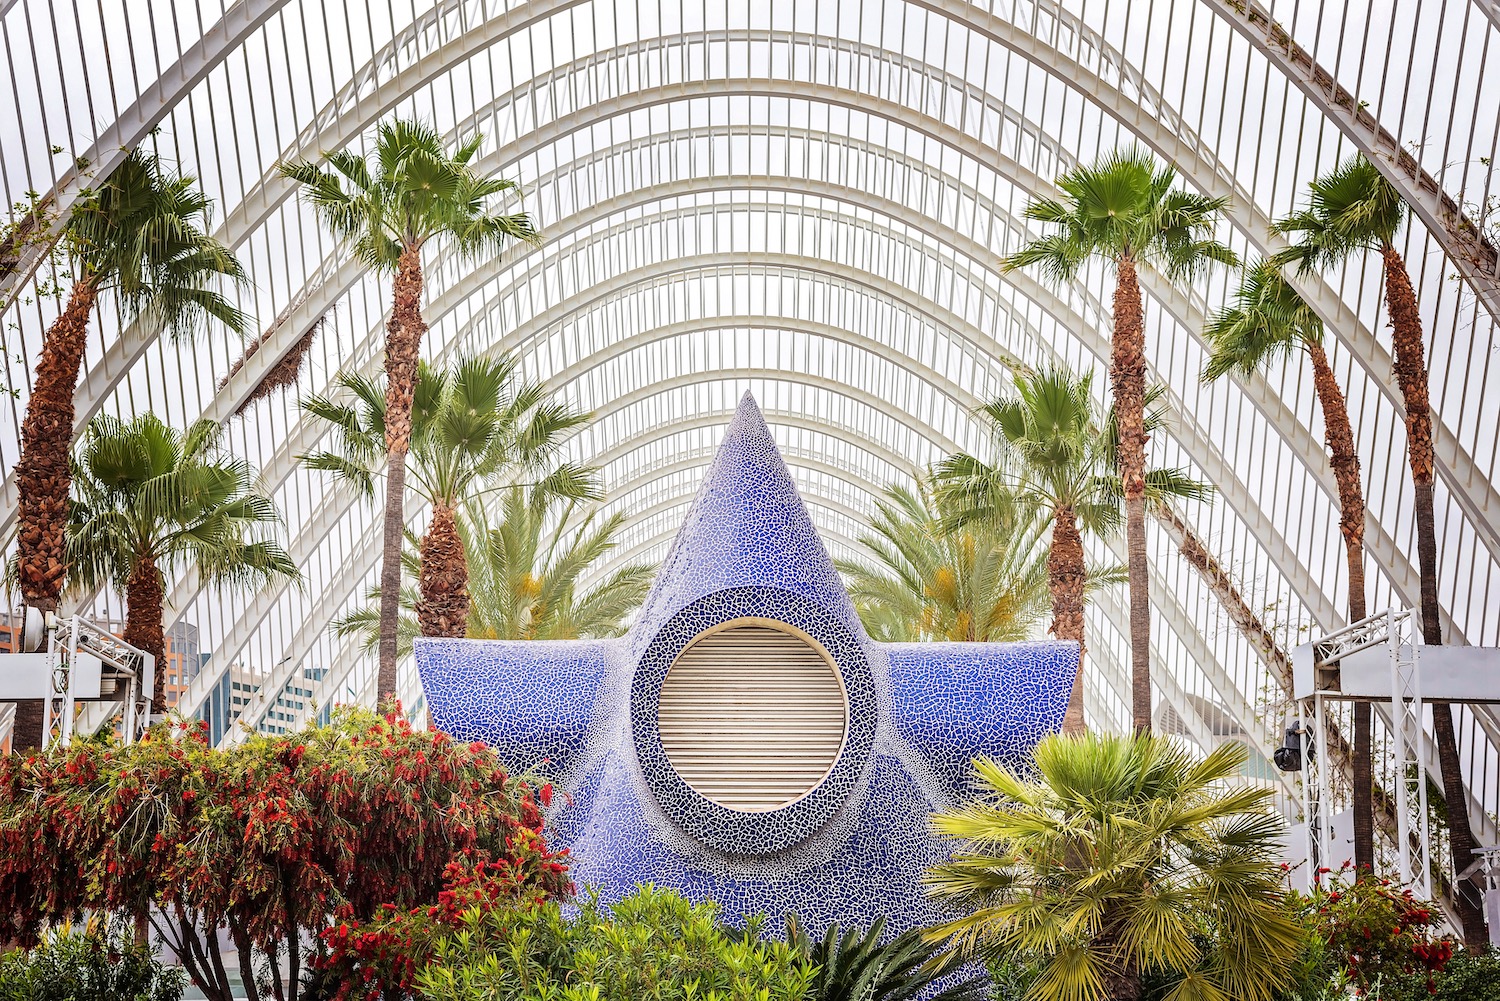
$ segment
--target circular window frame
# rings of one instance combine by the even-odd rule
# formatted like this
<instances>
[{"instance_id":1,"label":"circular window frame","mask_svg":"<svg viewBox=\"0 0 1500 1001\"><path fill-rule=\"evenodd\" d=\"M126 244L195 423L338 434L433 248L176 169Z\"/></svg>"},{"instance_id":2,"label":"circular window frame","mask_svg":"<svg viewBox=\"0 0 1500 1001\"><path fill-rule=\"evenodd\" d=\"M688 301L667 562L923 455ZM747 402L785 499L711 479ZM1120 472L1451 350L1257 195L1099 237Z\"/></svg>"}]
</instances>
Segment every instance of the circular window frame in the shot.
<instances>
[{"instance_id":1,"label":"circular window frame","mask_svg":"<svg viewBox=\"0 0 1500 1001\"><path fill-rule=\"evenodd\" d=\"M749 815L773 812L791 807L805 798L824 782L837 764L848 740L850 728L850 712L849 693L838 664L831 653L815 638L802 629L778 619L755 615L745 615L723 621L705 629L690 639L674 657L663 679L657 702L659 709L661 693L670 680L672 672L686 655L697 645L715 635L746 626L769 628L800 640L820 658L836 683L843 717L839 745L829 760L827 766L811 784L796 795L773 806L751 809L728 806L704 794L683 777L686 784L714 804L736 812ZM664 743L663 749L671 765L671 752L667 751Z\"/></svg>"},{"instance_id":2,"label":"circular window frame","mask_svg":"<svg viewBox=\"0 0 1500 1001\"><path fill-rule=\"evenodd\" d=\"M714 592L690 602L663 624L640 656L631 685L632 735L638 761L647 784L661 810L688 835L710 847L731 855L765 855L783 851L814 836L846 804L871 758L878 711L874 681L864 640L832 611L793 592L766 586L743 586ZM845 731L841 748L821 780L795 800L769 810L749 812L720 805L693 788L672 767L661 738L658 713L662 686L676 658L703 635L750 618L803 637L827 656L845 695Z\"/></svg>"}]
</instances>

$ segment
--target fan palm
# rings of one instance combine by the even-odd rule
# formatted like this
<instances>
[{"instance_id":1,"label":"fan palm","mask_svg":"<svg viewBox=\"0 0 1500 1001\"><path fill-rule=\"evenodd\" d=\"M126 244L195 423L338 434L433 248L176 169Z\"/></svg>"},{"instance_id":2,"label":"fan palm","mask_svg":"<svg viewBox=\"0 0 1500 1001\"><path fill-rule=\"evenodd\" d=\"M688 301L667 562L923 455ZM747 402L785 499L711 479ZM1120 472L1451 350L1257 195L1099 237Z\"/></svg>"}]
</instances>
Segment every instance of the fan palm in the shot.
<instances>
[{"instance_id":1,"label":"fan palm","mask_svg":"<svg viewBox=\"0 0 1500 1001\"><path fill-rule=\"evenodd\" d=\"M106 415L91 421L74 462L75 493L68 533L69 589L86 592L108 584L124 597L127 612L123 639L157 658L151 711L165 712L165 640L163 622L166 575L192 565L206 584L221 587L256 588L276 578L300 581L300 572L279 544L263 536L280 521L272 500L255 491L250 465L220 451L221 425L202 419L183 431L170 427L150 412L127 423Z\"/></svg>"},{"instance_id":2,"label":"fan palm","mask_svg":"<svg viewBox=\"0 0 1500 1001\"><path fill-rule=\"evenodd\" d=\"M921 998L931 1001L985 1001L989 996L988 984L981 978L968 978L933 992L932 987L940 975L941 947L925 941L920 932L912 929L882 943L883 917L863 931L853 927L843 931L835 921L820 940L812 940L794 917L787 918L787 940L816 971L810 984L810 997L818 1001L910 1001Z\"/></svg>"},{"instance_id":3,"label":"fan palm","mask_svg":"<svg viewBox=\"0 0 1500 1001\"><path fill-rule=\"evenodd\" d=\"M1035 200L1026 207L1027 218L1055 227L1059 231L1032 241L1002 262L1006 270L1035 266L1054 284L1073 280L1090 259L1101 258L1114 268L1117 278L1113 306L1111 381L1120 430L1120 470L1125 498L1129 588L1133 719L1138 730L1150 729L1149 587L1145 540L1146 464L1144 317L1137 267L1159 267L1172 282L1192 280L1214 264L1237 264L1234 253L1211 235L1225 201L1175 189L1176 174L1169 168L1158 168L1148 153L1134 149L1114 151L1091 166L1079 166L1057 178L1064 198Z\"/></svg>"},{"instance_id":4,"label":"fan palm","mask_svg":"<svg viewBox=\"0 0 1500 1001\"><path fill-rule=\"evenodd\" d=\"M1278 221L1275 229L1298 240L1277 262L1296 264L1301 274L1337 265L1352 257L1376 250L1382 256L1385 297L1393 332L1394 370L1403 396L1420 574L1421 612L1424 642L1433 646L1443 643L1439 600L1435 521L1433 428L1420 313L1410 275L1394 242L1410 211L1398 191L1371 161L1358 153L1310 184L1309 206ZM1464 869L1478 843L1473 835L1450 704L1433 703L1433 721L1450 829L1450 849L1459 869ZM1481 883L1469 882L1470 892L1457 894L1465 939L1472 948L1487 942L1484 914L1476 902L1484 894Z\"/></svg>"},{"instance_id":5,"label":"fan palm","mask_svg":"<svg viewBox=\"0 0 1500 1001\"><path fill-rule=\"evenodd\" d=\"M528 215L498 213L491 208L496 197L517 189L511 181L481 177L470 165L484 139L477 133L465 139L450 153L436 129L424 124L394 118L377 127L372 155L364 158L348 149L325 154L321 162L297 161L278 165L283 175L295 181L324 222L359 260L377 270L394 272L392 312L387 324L384 443L387 472L383 529L382 604L377 695L382 701L395 695L397 659L396 636L404 512L406 458L411 440L413 402L421 341L427 327L420 312L423 287L422 249L431 240L449 240L464 257L496 252L512 240L535 241L536 232Z\"/></svg>"},{"instance_id":6,"label":"fan palm","mask_svg":"<svg viewBox=\"0 0 1500 1001\"><path fill-rule=\"evenodd\" d=\"M624 517L620 514L600 519L596 512L583 510L576 499L560 496L545 479L535 486L505 488L498 523L492 523L478 505L466 505L456 524L469 569L469 609L466 636L478 639L545 640L619 636L630 616L644 599L656 572L653 566L635 563L616 570L591 586L579 587L615 545ZM379 636L379 606L372 604L337 619L334 627L339 636L363 635L369 648L376 646ZM413 639L421 633L417 613L419 593L408 585L399 595L401 656L410 653ZM408 578L419 574L419 558L409 546L404 559ZM372 588L367 598L379 602L379 588Z\"/></svg>"},{"instance_id":7,"label":"fan palm","mask_svg":"<svg viewBox=\"0 0 1500 1001\"><path fill-rule=\"evenodd\" d=\"M1053 622L1049 631L1059 639L1076 641L1083 651L1087 585L1119 579L1114 568L1101 568L1091 576L1084 557L1082 532L1105 536L1119 529L1121 483L1117 472L1118 438L1113 410L1101 418L1091 397L1092 374L1079 375L1060 367L1048 371L1018 373L1014 380L1015 396L989 402L980 410L992 423L1005 462L994 466L961 452L940 464L937 475L956 510L960 522L987 517L997 496L1004 511L1012 492L1045 513L1052 526L1046 561ZM1155 506L1171 498L1202 499L1209 489L1178 468L1148 469L1145 475L1146 497ZM1081 655L1062 732L1078 735L1084 728ZM1165 423L1157 401L1161 390L1153 388L1146 395L1145 428L1151 434Z\"/></svg>"},{"instance_id":8,"label":"fan palm","mask_svg":"<svg viewBox=\"0 0 1500 1001\"><path fill-rule=\"evenodd\" d=\"M126 319L140 318L174 338L189 336L213 320L240 334L248 324L246 316L214 288L224 279L235 285L245 280L241 266L227 248L206 235L212 203L196 187L196 179L167 172L155 154L140 148L132 151L108 178L87 193L71 212L61 237L74 280L67 305L46 332L21 432L22 451L15 473L18 494L17 581L25 604L43 611L56 610L67 573L66 543L71 475L69 455L74 433L74 395L82 363L89 319L100 294L113 293ZM34 746L41 739L42 707L38 700L18 704L15 731L17 746Z\"/></svg>"},{"instance_id":9,"label":"fan palm","mask_svg":"<svg viewBox=\"0 0 1500 1001\"><path fill-rule=\"evenodd\" d=\"M431 505L431 522L420 542L417 614L422 636L465 636L469 603L466 552L457 531L456 511L483 484L501 476L540 471L557 452L568 432L590 419L565 404L548 401L543 385L519 382L514 361L468 358L443 371L421 362L413 398L408 469L416 493ZM307 466L331 472L373 501L385 435L386 394L380 381L345 373L336 380L349 402L319 395L306 401L303 409L332 426L333 448L301 457ZM595 494L591 477L577 466L563 465L550 473L550 488L564 496L590 500Z\"/></svg>"},{"instance_id":10,"label":"fan palm","mask_svg":"<svg viewBox=\"0 0 1500 1001\"><path fill-rule=\"evenodd\" d=\"M1244 746L1226 742L1199 762L1170 739L1138 734L1130 737L1091 735L1048 738L1037 745L1034 778L984 758L975 762L976 773L991 796L934 816L938 833L964 842L951 861L928 871L928 892L969 912L928 931L929 940L949 940L960 958L985 950L1035 955L1042 965L1030 995L1040 1001L1138 1001L1144 973L1161 973L1178 980L1170 998L1270 1001L1288 981L1302 935L1283 903L1279 821L1269 808L1270 791L1228 784L1247 760Z\"/></svg>"},{"instance_id":11,"label":"fan palm","mask_svg":"<svg viewBox=\"0 0 1500 1001\"><path fill-rule=\"evenodd\" d=\"M892 485L878 504L870 532L859 539L870 559L837 561L837 566L848 581L850 594L870 635L887 642L930 640L965 641L1009 641L1029 638L1046 611L1047 559L1042 542L1046 521L1036 509L1013 494L1005 495L1010 505L1000 514L1000 498L992 498L997 515L957 526L943 496L922 480L914 490Z\"/></svg>"},{"instance_id":12,"label":"fan palm","mask_svg":"<svg viewBox=\"0 0 1500 1001\"><path fill-rule=\"evenodd\" d=\"M1233 303L1211 319L1203 332L1212 350L1203 375L1209 382L1233 372L1249 375L1270 362L1302 350L1311 366L1315 394L1324 415L1325 438L1339 494L1341 533L1344 541L1348 571L1348 605L1350 621L1362 620L1367 614L1363 552L1365 507L1359 467L1346 400L1323 346L1324 324L1285 277L1275 261L1262 261L1247 269ZM1371 708L1361 701L1354 706L1354 840L1356 865L1370 867L1374 864L1373 772L1371 754Z\"/></svg>"}]
</instances>

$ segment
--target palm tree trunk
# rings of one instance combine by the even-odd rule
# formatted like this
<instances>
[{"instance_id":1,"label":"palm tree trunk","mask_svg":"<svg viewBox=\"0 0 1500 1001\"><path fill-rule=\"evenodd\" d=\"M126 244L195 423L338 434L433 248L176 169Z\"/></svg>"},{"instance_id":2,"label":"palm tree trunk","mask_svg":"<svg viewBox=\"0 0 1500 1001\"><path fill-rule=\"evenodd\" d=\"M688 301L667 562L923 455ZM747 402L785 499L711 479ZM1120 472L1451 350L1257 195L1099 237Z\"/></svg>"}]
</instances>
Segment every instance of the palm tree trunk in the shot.
<instances>
[{"instance_id":1,"label":"palm tree trunk","mask_svg":"<svg viewBox=\"0 0 1500 1001\"><path fill-rule=\"evenodd\" d=\"M1420 572L1421 615L1424 644L1439 645L1443 642L1437 587L1437 561L1434 500L1434 457L1428 379L1424 356L1423 333L1416 297L1401 256L1393 245L1382 245L1387 305L1393 328L1394 366L1405 404L1409 459L1414 487L1414 509ZM1477 845L1471 828L1451 704L1433 702L1431 706L1449 828L1450 847L1456 875L1471 865ZM1483 888L1472 875L1469 880L1456 880L1454 897L1467 946L1478 949L1488 944L1485 916L1475 901L1483 898Z\"/></svg>"},{"instance_id":2,"label":"palm tree trunk","mask_svg":"<svg viewBox=\"0 0 1500 1001\"><path fill-rule=\"evenodd\" d=\"M377 701L382 704L396 696L397 648L402 545L404 540L404 485L406 458L410 442L412 405L422 338L426 328L420 312L423 279L419 244L409 244L402 249L393 286L393 307L387 330L385 367L387 376L385 430L388 467L384 516L379 637L379 668L377 680Z\"/></svg>"},{"instance_id":3,"label":"palm tree trunk","mask_svg":"<svg viewBox=\"0 0 1500 1001\"><path fill-rule=\"evenodd\" d=\"M1062 734L1076 737L1086 732L1083 704L1084 611L1086 575L1083 546L1075 511L1071 505L1059 505L1054 512L1054 524L1047 561L1048 583L1052 606L1053 622L1050 630L1057 639L1076 641L1079 646L1079 660L1062 726Z\"/></svg>"},{"instance_id":4,"label":"palm tree trunk","mask_svg":"<svg viewBox=\"0 0 1500 1001\"><path fill-rule=\"evenodd\" d=\"M466 552L458 532L453 509L439 500L434 504L431 524L421 543L420 596L416 609L422 636L461 637L465 636L469 603Z\"/></svg>"},{"instance_id":5,"label":"palm tree trunk","mask_svg":"<svg viewBox=\"0 0 1500 1001\"><path fill-rule=\"evenodd\" d=\"M165 714L165 677L166 657L163 621L165 592L163 576L151 556L141 556L126 582L126 602L127 614L123 638L125 642L140 649L153 656L155 661L151 710L154 715Z\"/></svg>"},{"instance_id":6,"label":"palm tree trunk","mask_svg":"<svg viewBox=\"0 0 1500 1001\"><path fill-rule=\"evenodd\" d=\"M1131 658L1132 714L1136 733L1151 731L1150 648L1150 603L1145 531L1145 449L1147 441L1144 419L1145 372L1143 312L1135 262L1127 253L1118 259L1118 279L1113 301L1114 327L1112 342L1111 381L1119 426L1119 465L1125 498Z\"/></svg>"},{"instance_id":7,"label":"palm tree trunk","mask_svg":"<svg viewBox=\"0 0 1500 1001\"><path fill-rule=\"evenodd\" d=\"M68 304L46 333L21 433L22 451L15 473L18 496L17 576L23 600L29 606L47 612L57 609L66 573L66 538L71 480L69 457L74 432L74 395L85 348L88 321L98 293L93 279L83 278L73 284ZM40 700L18 701L13 726L12 748L22 751L40 746L44 721L44 703Z\"/></svg>"},{"instance_id":8,"label":"palm tree trunk","mask_svg":"<svg viewBox=\"0 0 1500 1001\"><path fill-rule=\"evenodd\" d=\"M1362 554L1366 511L1361 484L1359 462L1345 399L1321 343L1311 340L1306 345L1313 371L1315 392L1324 415L1326 443L1339 494L1340 508L1340 530L1344 541L1348 573L1348 612L1350 622L1359 621L1367 616L1365 577ZM1374 789L1371 704L1360 700L1353 705L1354 750L1353 795L1354 862L1357 870L1374 870Z\"/></svg>"}]
</instances>

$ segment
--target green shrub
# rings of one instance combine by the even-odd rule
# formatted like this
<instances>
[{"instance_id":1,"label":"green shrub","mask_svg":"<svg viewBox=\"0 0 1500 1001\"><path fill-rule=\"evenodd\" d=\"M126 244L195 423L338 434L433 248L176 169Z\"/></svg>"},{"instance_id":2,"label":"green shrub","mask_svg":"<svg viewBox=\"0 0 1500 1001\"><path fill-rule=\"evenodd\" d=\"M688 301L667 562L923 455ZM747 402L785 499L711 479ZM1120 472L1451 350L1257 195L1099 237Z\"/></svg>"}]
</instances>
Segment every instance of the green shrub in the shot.
<instances>
[{"instance_id":1,"label":"green shrub","mask_svg":"<svg viewBox=\"0 0 1500 1001\"><path fill-rule=\"evenodd\" d=\"M110 937L83 932L65 931L46 934L34 949L13 951L0 958L0 1001L181 1001L185 983L183 971L163 968L144 947L135 946L120 936Z\"/></svg>"},{"instance_id":2,"label":"green shrub","mask_svg":"<svg viewBox=\"0 0 1500 1001\"><path fill-rule=\"evenodd\" d=\"M812 966L789 944L760 939L758 924L741 931L724 926L713 903L692 903L675 893L646 886L608 909L590 895L570 917L554 902L468 911L457 929L435 942L430 960L414 977L420 996L431 1001L488 1001L500 997L516 1001L728 1001L811 1001Z\"/></svg>"},{"instance_id":3,"label":"green shrub","mask_svg":"<svg viewBox=\"0 0 1500 1001\"><path fill-rule=\"evenodd\" d=\"M942 946L924 941L920 931L910 930L884 943L880 941L885 919L880 919L867 929L850 928L842 931L836 921L819 941L810 939L794 919L788 922L788 939L808 964L816 968L810 990L817 1001L911 1001L916 998L930 997L930 1001L985 1001L989 994L988 984L980 978L954 974L953 982L931 993L941 980L939 957L943 952Z\"/></svg>"},{"instance_id":4,"label":"green shrub","mask_svg":"<svg viewBox=\"0 0 1500 1001\"><path fill-rule=\"evenodd\" d=\"M1394 974L1370 998L1382 1001L1489 1001L1500 998L1500 952L1493 949L1483 952L1456 951L1441 973L1432 978L1431 986L1426 973Z\"/></svg>"}]
</instances>

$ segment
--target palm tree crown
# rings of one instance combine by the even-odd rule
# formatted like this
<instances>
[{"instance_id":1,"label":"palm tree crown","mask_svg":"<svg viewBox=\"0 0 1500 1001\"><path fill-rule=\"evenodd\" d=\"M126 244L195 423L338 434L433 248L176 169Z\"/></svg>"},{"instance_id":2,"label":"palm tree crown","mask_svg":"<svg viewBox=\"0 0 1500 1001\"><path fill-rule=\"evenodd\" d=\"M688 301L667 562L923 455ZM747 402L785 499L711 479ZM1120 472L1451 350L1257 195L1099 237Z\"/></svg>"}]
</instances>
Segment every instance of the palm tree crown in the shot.
<instances>
[{"instance_id":1,"label":"palm tree crown","mask_svg":"<svg viewBox=\"0 0 1500 1001\"><path fill-rule=\"evenodd\" d=\"M1015 462L994 466L964 452L949 457L938 466L937 477L944 492L950 494L960 523L976 517L985 517L997 496L1003 506L1012 492L1050 513L1060 507L1072 508L1084 530L1103 534L1115 530L1120 522L1118 477L1113 469L1111 444L1102 431L1091 394L1092 374L1076 375L1061 367L1038 373L1018 373L1014 379L1014 397L992 399L978 411L991 421L1002 450Z\"/></svg>"},{"instance_id":2,"label":"palm tree crown","mask_svg":"<svg viewBox=\"0 0 1500 1001\"><path fill-rule=\"evenodd\" d=\"M1278 263L1296 263L1303 274L1336 266L1352 254L1361 251L1377 251L1392 244L1406 218L1408 207L1397 190L1370 160L1361 154L1354 154L1329 173L1315 179L1309 186L1309 205L1276 222L1274 231L1297 238L1295 245L1277 257Z\"/></svg>"},{"instance_id":3,"label":"palm tree crown","mask_svg":"<svg viewBox=\"0 0 1500 1001\"><path fill-rule=\"evenodd\" d=\"M987 797L933 817L938 832L963 843L951 862L929 870L929 892L969 912L929 931L934 940L950 938L960 957L990 949L1038 956L1043 966L1032 996L1059 1001L1137 1001L1143 973L1162 973L1179 981L1174 997L1269 1001L1288 980L1302 937L1283 905L1278 818L1268 809L1269 791L1230 783L1245 762L1245 747L1227 742L1198 762L1168 738L1087 735L1079 738L1049 737L1035 749L1034 770L1021 773L984 758L974 764Z\"/></svg>"},{"instance_id":4,"label":"palm tree crown","mask_svg":"<svg viewBox=\"0 0 1500 1001\"><path fill-rule=\"evenodd\" d=\"M1176 171L1158 167L1149 154L1139 149L1115 150L1093 165L1076 167L1056 179L1065 199L1035 199L1024 211L1029 219L1058 227L1060 231L1034 240L1002 262L1006 269L1036 266L1054 283L1070 282L1089 259L1099 256L1117 264L1123 259L1155 267L1175 281L1192 280L1211 264L1237 264L1235 253L1211 235L1225 200L1176 189Z\"/></svg>"},{"instance_id":5,"label":"palm tree crown","mask_svg":"<svg viewBox=\"0 0 1500 1001\"><path fill-rule=\"evenodd\" d=\"M141 316L152 326L175 338L195 333L209 321L217 321L236 333L245 331L250 319L215 288L223 280L239 286L248 281L241 265L229 249L208 235L212 203L199 189L196 178L168 173L155 154L140 148L133 150L106 180L86 196L73 211L61 239L79 277L98 291L113 290L127 317Z\"/></svg>"},{"instance_id":6,"label":"palm tree crown","mask_svg":"<svg viewBox=\"0 0 1500 1001\"><path fill-rule=\"evenodd\" d=\"M75 496L68 540L71 588L83 592L108 584L125 597L127 612L125 639L157 657L155 711L163 712L164 680L163 598L166 575L193 566L204 583L219 587L255 588L275 578L300 579L300 572L279 544L263 536L280 521L272 500L255 491L249 464L220 452L221 425L202 419L183 431L171 428L150 412L126 423L108 415L95 418L81 443L75 466Z\"/></svg>"},{"instance_id":7,"label":"palm tree crown","mask_svg":"<svg viewBox=\"0 0 1500 1001\"><path fill-rule=\"evenodd\" d=\"M468 357L443 370L422 361L413 395L410 474L418 495L435 506L454 508L472 496L479 485L507 475L537 473L546 467L570 432L591 418L562 403L547 400L545 387L535 382L518 383L515 360ZM384 450L386 394L382 381L344 372L334 381L349 399L315 395L303 403L306 412L328 423L334 434L332 447L300 457L308 467L330 472L373 501ZM550 473L554 487L582 500L589 497L586 473L570 464Z\"/></svg>"},{"instance_id":8,"label":"palm tree crown","mask_svg":"<svg viewBox=\"0 0 1500 1001\"><path fill-rule=\"evenodd\" d=\"M625 518L618 514L601 520L593 511L582 511L578 501L550 491L546 479L532 487L515 486L504 489L498 524L477 504L466 505L456 523L468 564L470 602L465 634L468 638L543 640L619 636L627 620L645 598L655 573L654 566L633 563L615 571L591 586L580 587L612 548ZM340 636L361 635L371 647L378 641L379 610L373 603L335 621L335 630ZM417 614L420 599L416 588L407 586L401 592L400 654L410 654L414 638L422 633ZM403 559L408 577L419 575L419 559L414 546L409 546ZM366 597L373 602L380 598L379 588L372 588Z\"/></svg>"},{"instance_id":9,"label":"palm tree crown","mask_svg":"<svg viewBox=\"0 0 1500 1001\"><path fill-rule=\"evenodd\" d=\"M428 124L395 118L377 126L372 154L367 158L347 149L325 154L323 162L295 161L278 165L283 175L303 185L303 193L334 234L365 264L383 272L397 269L403 249L418 248L436 236L449 236L463 255L496 252L512 240L535 241L537 234L527 214L496 214L490 209L493 198L517 190L514 181L483 177L473 170L472 161L485 139L479 132L465 138L451 154L440 133Z\"/></svg>"},{"instance_id":10,"label":"palm tree crown","mask_svg":"<svg viewBox=\"0 0 1500 1001\"><path fill-rule=\"evenodd\" d=\"M1203 331L1211 350L1204 372L1205 381L1217 380L1233 371L1248 376L1270 361L1290 354L1293 350L1322 344L1324 329L1322 321L1286 278L1275 261L1264 260L1247 267L1231 304L1211 318Z\"/></svg>"},{"instance_id":11,"label":"palm tree crown","mask_svg":"<svg viewBox=\"0 0 1500 1001\"><path fill-rule=\"evenodd\" d=\"M1045 523L1034 507L1013 496L1002 515L997 497L991 497L996 515L958 526L941 493L924 480L914 490L892 485L878 504L870 532L859 539L871 560L840 560L836 565L848 581L851 596L871 636L884 641L948 640L953 641L1004 641L1030 638L1046 609L1046 553L1041 541Z\"/></svg>"}]
</instances>

